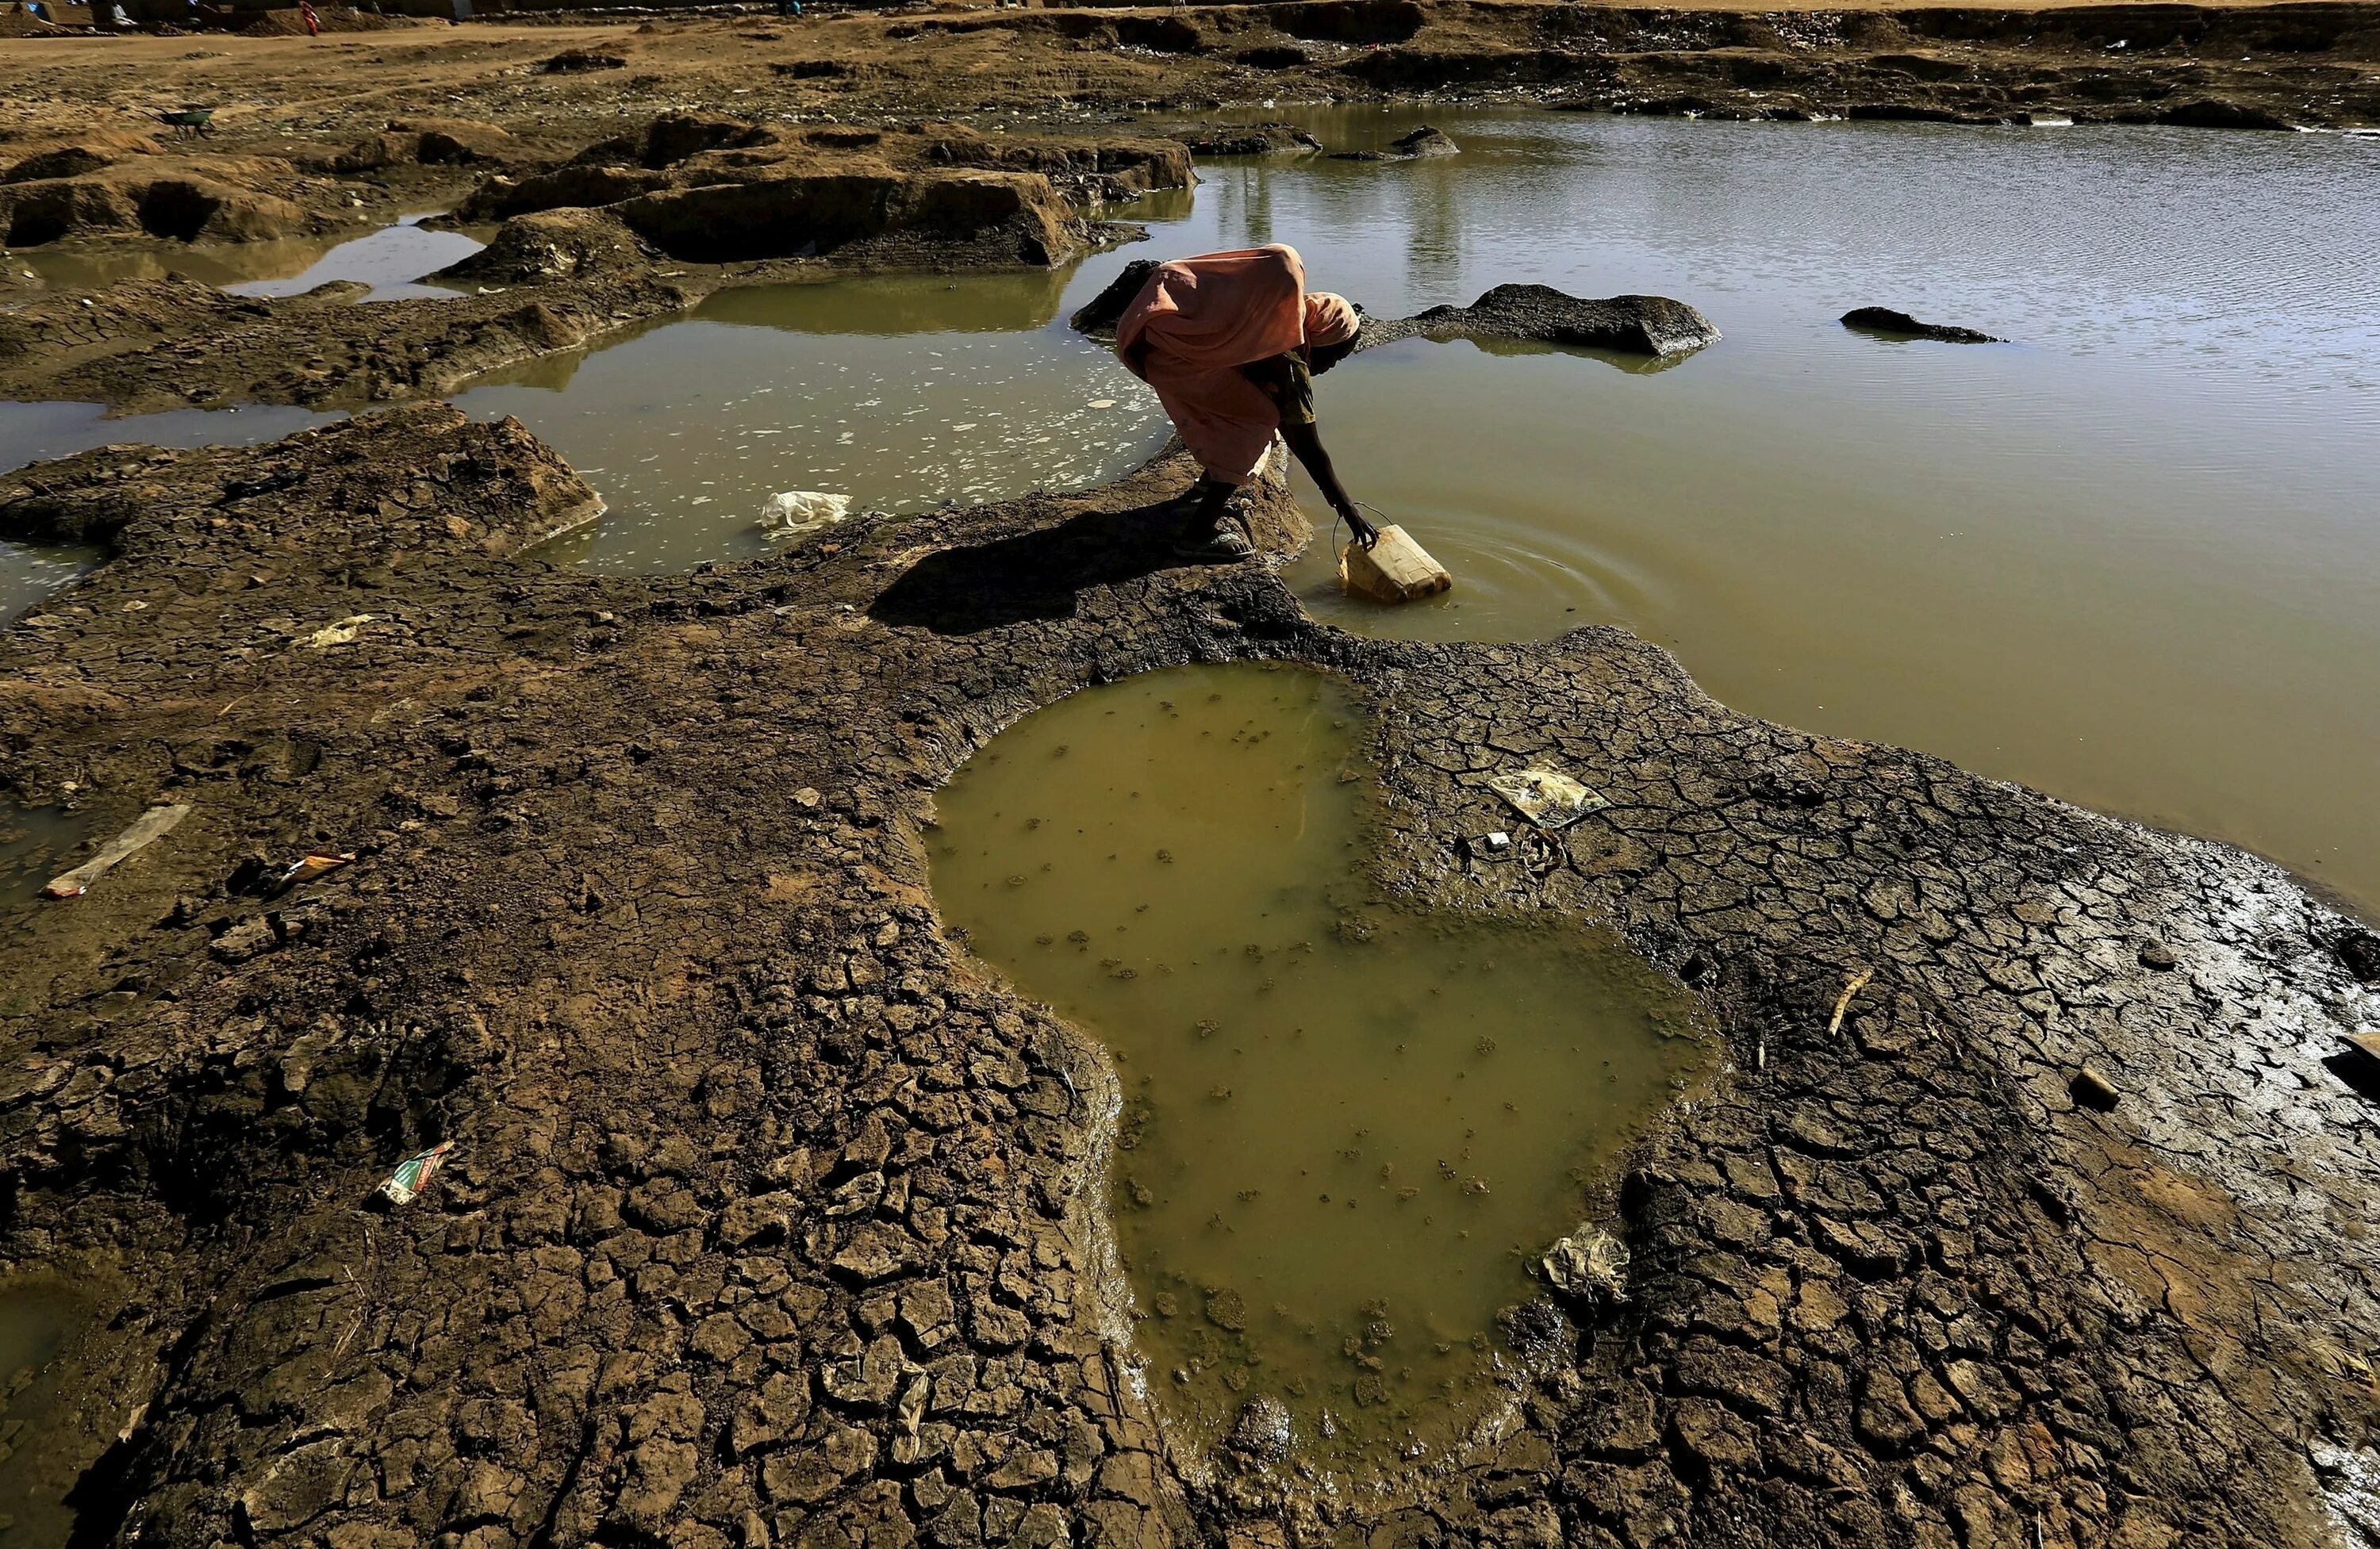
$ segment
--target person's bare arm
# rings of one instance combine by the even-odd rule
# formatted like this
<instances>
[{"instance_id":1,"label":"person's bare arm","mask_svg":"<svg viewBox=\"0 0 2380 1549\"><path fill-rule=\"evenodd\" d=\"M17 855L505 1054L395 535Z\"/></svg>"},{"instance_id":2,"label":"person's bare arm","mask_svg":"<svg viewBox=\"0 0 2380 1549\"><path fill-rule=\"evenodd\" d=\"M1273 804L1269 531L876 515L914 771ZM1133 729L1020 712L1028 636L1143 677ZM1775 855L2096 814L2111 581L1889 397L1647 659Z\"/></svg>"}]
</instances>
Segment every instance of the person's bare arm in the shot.
<instances>
[{"instance_id":1,"label":"person's bare arm","mask_svg":"<svg viewBox=\"0 0 2380 1549\"><path fill-rule=\"evenodd\" d=\"M1377 538L1377 529L1366 520L1339 481L1331 459L1320 441L1317 427L1310 424L1282 425L1281 433L1290 449L1310 475L1336 513L1348 522L1357 542L1369 549Z\"/></svg>"}]
</instances>

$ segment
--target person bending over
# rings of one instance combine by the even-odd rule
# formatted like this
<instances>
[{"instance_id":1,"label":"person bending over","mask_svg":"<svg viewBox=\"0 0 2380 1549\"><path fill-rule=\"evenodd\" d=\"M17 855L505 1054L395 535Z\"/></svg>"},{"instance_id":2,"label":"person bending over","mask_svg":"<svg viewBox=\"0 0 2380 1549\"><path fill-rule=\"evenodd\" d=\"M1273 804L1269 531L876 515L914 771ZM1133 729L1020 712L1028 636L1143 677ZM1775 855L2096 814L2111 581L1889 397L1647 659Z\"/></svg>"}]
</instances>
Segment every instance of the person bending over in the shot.
<instances>
[{"instance_id":1,"label":"person bending over","mask_svg":"<svg viewBox=\"0 0 2380 1549\"><path fill-rule=\"evenodd\" d=\"M1305 291L1303 260L1293 248L1278 244L1171 260L1160 265L1122 316L1116 352L1128 369L1151 387L1203 474L1181 504L1187 512L1175 538L1175 551L1189 558L1235 562L1254 553L1251 535L1229 526L1231 496L1252 478L1278 432L1360 542L1368 548L1377 534L1342 486L1317 430L1311 379L1352 354L1360 322L1352 304L1331 293Z\"/></svg>"}]
</instances>

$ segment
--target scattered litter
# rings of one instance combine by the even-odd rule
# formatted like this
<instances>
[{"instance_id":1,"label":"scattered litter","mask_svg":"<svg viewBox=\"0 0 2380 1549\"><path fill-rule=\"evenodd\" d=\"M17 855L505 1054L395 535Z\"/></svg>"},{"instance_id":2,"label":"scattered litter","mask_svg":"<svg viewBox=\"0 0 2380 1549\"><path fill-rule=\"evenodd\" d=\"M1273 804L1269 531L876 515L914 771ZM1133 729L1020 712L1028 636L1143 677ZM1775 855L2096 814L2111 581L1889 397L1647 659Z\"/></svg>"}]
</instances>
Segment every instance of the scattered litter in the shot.
<instances>
[{"instance_id":1,"label":"scattered litter","mask_svg":"<svg viewBox=\"0 0 2380 1549\"><path fill-rule=\"evenodd\" d=\"M151 806L124 831L84 864L51 880L42 890L43 898L67 899L81 896L93 881L122 861L172 830L193 810L188 805Z\"/></svg>"},{"instance_id":2,"label":"scattered litter","mask_svg":"<svg viewBox=\"0 0 2380 1549\"><path fill-rule=\"evenodd\" d=\"M1442 593L1451 588L1451 574L1396 525L1378 527L1376 539L1369 549L1351 540L1341 552L1340 578L1343 591L1390 604L1396 604Z\"/></svg>"},{"instance_id":3,"label":"scattered litter","mask_svg":"<svg viewBox=\"0 0 2380 1549\"><path fill-rule=\"evenodd\" d=\"M1087 405L1089 408L1102 410L1114 407L1117 400L1102 398L1090 401Z\"/></svg>"},{"instance_id":4,"label":"scattered litter","mask_svg":"<svg viewBox=\"0 0 2380 1549\"><path fill-rule=\"evenodd\" d=\"M308 648L318 650L351 643L357 639L366 624L376 621L376 615L353 615L318 630L303 642Z\"/></svg>"},{"instance_id":5,"label":"scattered litter","mask_svg":"<svg viewBox=\"0 0 2380 1549\"><path fill-rule=\"evenodd\" d=\"M1539 1260L1537 1268L1548 1284L1560 1294L1596 1304L1617 1304L1626 1301L1626 1278L1631 1257L1625 1245L1606 1229L1588 1228L1556 1241Z\"/></svg>"},{"instance_id":6,"label":"scattered litter","mask_svg":"<svg viewBox=\"0 0 2380 1549\"><path fill-rule=\"evenodd\" d=\"M762 530L771 533L800 533L846 519L853 499L847 495L797 490L776 493L767 502L760 523Z\"/></svg>"},{"instance_id":7,"label":"scattered litter","mask_svg":"<svg viewBox=\"0 0 2380 1549\"><path fill-rule=\"evenodd\" d=\"M1828 1032L1830 1038L1839 1034L1849 1006L1854 996L1871 981L1873 970L1862 969L1851 976L1834 1007Z\"/></svg>"},{"instance_id":8,"label":"scattered litter","mask_svg":"<svg viewBox=\"0 0 2380 1549\"><path fill-rule=\"evenodd\" d=\"M2117 1088L2106 1078L2089 1067L2084 1065L2079 1069L2070 1082L2070 1093L2078 1104L2101 1112L2112 1110L2117 1105L2119 1096Z\"/></svg>"},{"instance_id":9,"label":"scattered litter","mask_svg":"<svg viewBox=\"0 0 2380 1549\"><path fill-rule=\"evenodd\" d=\"M454 1144L450 1139L399 1163L387 1180L381 1184L378 1192L395 1205L401 1206L408 1204L427 1187Z\"/></svg>"},{"instance_id":10,"label":"scattered litter","mask_svg":"<svg viewBox=\"0 0 2380 1549\"><path fill-rule=\"evenodd\" d=\"M1488 858L1502 858L1511 853L1512 842L1510 833L1501 829L1485 834L1475 844L1475 850Z\"/></svg>"},{"instance_id":11,"label":"scattered litter","mask_svg":"<svg viewBox=\"0 0 2380 1549\"><path fill-rule=\"evenodd\" d=\"M1487 786L1509 804L1519 815L1540 829L1560 829L1611 804L1604 795L1555 770L1538 767L1498 773L1488 780Z\"/></svg>"},{"instance_id":12,"label":"scattered litter","mask_svg":"<svg viewBox=\"0 0 2380 1549\"><path fill-rule=\"evenodd\" d=\"M354 853L309 853L275 877L272 889L275 893L284 891L349 864L357 858Z\"/></svg>"}]
</instances>

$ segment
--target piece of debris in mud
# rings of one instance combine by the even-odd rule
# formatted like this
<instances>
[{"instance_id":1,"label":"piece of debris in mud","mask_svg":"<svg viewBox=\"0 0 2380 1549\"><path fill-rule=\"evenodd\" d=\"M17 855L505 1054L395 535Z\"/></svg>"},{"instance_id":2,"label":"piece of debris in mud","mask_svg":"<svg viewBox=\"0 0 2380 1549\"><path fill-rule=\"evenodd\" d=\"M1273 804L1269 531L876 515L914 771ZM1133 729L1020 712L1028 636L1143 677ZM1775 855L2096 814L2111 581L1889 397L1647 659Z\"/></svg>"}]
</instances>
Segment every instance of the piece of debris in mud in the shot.
<instances>
[{"instance_id":1,"label":"piece of debris in mud","mask_svg":"<svg viewBox=\"0 0 2380 1549\"><path fill-rule=\"evenodd\" d=\"M1626 1300L1626 1278L1631 1260L1626 1245L1608 1230L1586 1228L1555 1241L1538 1260L1536 1269L1547 1284L1558 1293L1591 1307L1615 1305Z\"/></svg>"},{"instance_id":2,"label":"piece of debris in mud","mask_svg":"<svg viewBox=\"0 0 2380 1549\"><path fill-rule=\"evenodd\" d=\"M1469 854L1484 860L1500 860L1508 858L1515 852L1511 833L1501 830L1495 830L1475 838L1463 841L1464 845Z\"/></svg>"},{"instance_id":3,"label":"piece of debris in mud","mask_svg":"<svg viewBox=\"0 0 2380 1549\"><path fill-rule=\"evenodd\" d=\"M357 858L353 852L331 853L310 852L284 869L274 879L270 889L271 895L276 895L352 863Z\"/></svg>"},{"instance_id":4,"label":"piece of debris in mud","mask_svg":"<svg viewBox=\"0 0 2380 1549\"><path fill-rule=\"evenodd\" d=\"M848 516L853 498L847 495L815 491L792 490L776 493L767 502L759 526L770 535L797 535L843 521Z\"/></svg>"},{"instance_id":5,"label":"piece of debris in mud","mask_svg":"<svg viewBox=\"0 0 2380 1549\"><path fill-rule=\"evenodd\" d=\"M125 830L90 860L50 881L42 889L43 898L60 900L83 896L91 883L128 857L155 841L176 827L193 810L188 805L168 805L150 807Z\"/></svg>"},{"instance_id":6,"label":"piece of debris in mud","mask_svg":"<svg viewBox=\"0 0 2380 1549\"><path fill-rule=\"evenodd\" d=\"M1840 321L1845 327L1866 333L1940 342L1973 344L2005 342L1997 336L1965 327L1923 322L1906 312L1881 307L1863 307L1843 314Z\"/></svg>"},{"instance_id":7,"label":"piece of debris in mud","mask_svg":"<svg viewBox=\"0 0 2380 1549\"><path fill-rule=\"evenodd\" d=\"M1488 778L1487 785L1525 819L1540 829L1560 829L1611 804L1604 795L1560 772L1539 766L1500 772Z\"/></svg>"},{"instance_id":8,"label":"piece of debris in mud","mask_svg":"<svg viewBox=\"0 0 2380 1549\"><path fill-rule=\"evenodd\" d=\"M2110 1111L2118 1105L2119 1094L2114 1084L2088 1065L2077 1069L2070 1083L2070 1094L2079 1105L2101 1112Z\"/></svg>"},{"instance_id":9,"label":"piece of debris in mud","mask_svg":"<svg viewBox=\"0 0 2380 1549\"><path fill-rule=\"evenodd\" d=\"M407 1158L398 1164L388 1178L379 1186L377 1192L393 1205L403 1206L412 1202L429 1186L455 1143L449 1139Z\"/></svg>"},{"instance_id":10,"label":"piece of debris in mud","mask_svg":"<svg viewBox=\"0 0 2380 1549\"><path fill-rule=\"evenodd\" d=\"M1459 148L1451 139L1434 127L1423 126L1394 140L1387 151L1359 151L1334 153L1332 159L1363 162L1390 162L1448 157L1459 153Z\"/></svg>"},{"instance_id":11,"label":"piece of debris in mud","mask_svg":"<svg viewBox=\"0 0 2380 1549\"><path fill-rule=\"evenodd\" d=\"M1227 1446L1233 1451L1258 1464L1277 1463L1289 1456L1293 1437L1293 1417L1285 1405L1278 1398L1261 1394L1245 1403L1227 1439Z\"/></svg>"},{"instance_id":12,"label":"piece of debris in mud","mask_svg":"<svg viewBox=\"0 0 2380 1549\"><path fill-rule=\"evenodd\" d=\"M320 650L353 643L360 635L364 626L376 621L376 615L358 614L336 622L313 632L303 642L309 649Z\"/></svg>"},{"instance_id":13,"label":"piece of debris in mud","mask_svg":"<svg viewBox=\"0 0 2380 1549\"><path fill-rule=\"evenodd\" d=\"M1851 975L1834 1005L1828 1031L1829 1038L1839 1035L1849 1007L1857 993L1870 982L1873 976L1873 970L1862 969Z\"/></svg>"}]
</instances>

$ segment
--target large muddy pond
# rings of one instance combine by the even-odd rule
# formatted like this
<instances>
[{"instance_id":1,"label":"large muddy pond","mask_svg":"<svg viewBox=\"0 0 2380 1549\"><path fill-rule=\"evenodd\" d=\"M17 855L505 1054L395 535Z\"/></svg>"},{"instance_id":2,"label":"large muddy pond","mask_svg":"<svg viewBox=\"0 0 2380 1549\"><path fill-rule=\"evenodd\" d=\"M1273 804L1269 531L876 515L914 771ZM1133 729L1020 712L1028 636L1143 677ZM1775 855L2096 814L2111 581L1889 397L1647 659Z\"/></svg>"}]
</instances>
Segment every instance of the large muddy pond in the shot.
<instances>
[{"instance_id":1,"label":"large muddy pond","mask_svg":"<svg viewBox=\"0 0 2380 1549\"><path fill-rule=\"evenodd\" d=\"M1577 623L1616 623L1671 647L1711 691L1740 708L1817 731L1913 745L2094 806L2248 845L2380 915L2380 806L2367 796L2379 749L2380 526L2380 144L2362 138L2155 128L1728 124L1512 111L1289 110L1334 149L1377 147L1426 118L1455 137L1461 155L1419 163L1212 162L1194 200L1142 201L1156 242L1088 260L1069 276L936 278L722 296L701 313L465 395L477 412L514 412L592 475L613 514L558 557L651 571L762 551L756 524L771 493L814 489L894 512L1094 482L1127 468L1164 439L1152 401L1062 321L1128 260L1286 239L1305 250L1314 281L1391 315L1530 280L1588 296L1655 291L1703 307L1726 339L1665 371L1579 353L1410 343L1359 357L1319 384L1321 427L1354 492L1407 524L1457 575L1445 599L1389 613L1334 599L1319 549L1291 572L1310 607L1346 628L1415 635L1540 636ZM56 405L0 411L0 463L107 439L153 439L150 424ZM1976 347L1881 340L1841 329L1842 311L1877 303L2016 340ZM169 435L280 433L270 418L170 417Z\"/></svg>"},{"instance_id":2,"label":"large muddy pond","mask_svg":"<svg viewBox=\"0 0 2380 1549\"><path fill-rule=\"evenodd\" d=\"M937 905L978 956L1107 1045L1122 1083L1122 1110L1108 1199L1152 1391L1196 1445L1212 1443L1258 1395L1281 1400L1309 1461L1377 1467L1432 1455L1495 1405L1506 1353L1497 1314L1535 1294L1524 1263L1580 1223L1594 1171L1683 1084L1701 1050L1692 998L1612 938L1494 918L1420 914L1379 901L1367 877L1364 715L1347 688L1309 671L1244 666L1172 670L1087 691L1029 718L985 747L941 793L929 845Z\"/></svg>"}]
</instances>

